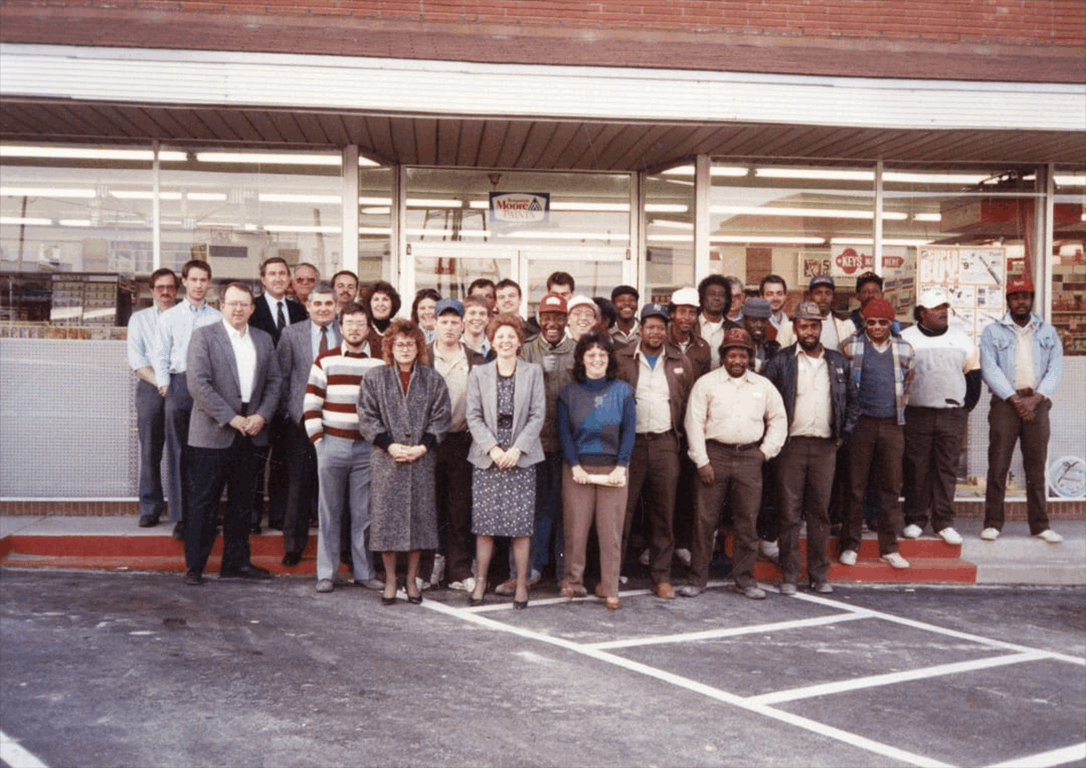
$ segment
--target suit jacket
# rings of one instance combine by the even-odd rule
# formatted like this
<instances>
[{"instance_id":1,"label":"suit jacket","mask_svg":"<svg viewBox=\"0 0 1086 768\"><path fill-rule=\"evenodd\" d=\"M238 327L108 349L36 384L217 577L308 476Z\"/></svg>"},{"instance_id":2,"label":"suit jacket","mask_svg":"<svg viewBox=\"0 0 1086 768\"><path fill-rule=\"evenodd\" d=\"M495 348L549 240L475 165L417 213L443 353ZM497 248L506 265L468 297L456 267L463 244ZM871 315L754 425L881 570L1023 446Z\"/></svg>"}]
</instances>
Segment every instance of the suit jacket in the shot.
<instances>
[{"instance_id":1,"label":"suit jacket","mask_svg":"<svg viewBox=\"0 0 1086 768\"><path fill-rule=\"evenodd\" d=\"M517 463L517 467L527 467L543 461L544 455L540 437L546 414L546 397L542 365L520 360L517 364L514 381L513 442L511 446L520 450L522 454ZM468 455L468 461L482 470L494 464L487 452L498 444L497 383L497 370L496 361L472 368L468 377L466 419L473 439Z\"/></svg>"},{"instance_id":2,"label":"suit jacket","mask_svg":"<svg viewBox=\"0 0 1086 768\"><path fill-rule=\"evenodd\" d=\"M236 359L230 339L222 323L215 323L195 330L189 345L187 361L188 386L193 402L187 444L195 447L221 449L230 447L239 433L228 424L230 420L241 412L242 400ZM282 381L272 339L268 333L250 328L249 332L256 350L256 366L248 415L259 414L269 423L278 408ZM265 446L269 441L269 431L266 427L252 439L254 445Z\"/></svg>"},{"instance_id":3,"label":"suit jacket","mask_svg":"<svg viewBox=\"0 0 1086 768\"><path fill-rule=\"evenodd\" d=\"M276 319L268 305L266 298L262 294L254 299L254 311L249 321L249 325L270 334L276 346L280 338L280 331L277 326ZM300 323L308 318L308 313L302 305L295 301L290 301L284 298L285 307L290 326Z\"/></svg>"},{"instance_id":4,"label":"suit jacket","mask_svg":"<svg viewBox=\"0 0 1086 768\"><path fill-rule=\"evenodd\" d=\"M313 323L307 319L296 324L288 326L282 333L276 352L283 381L282 391L280 399L280 408L295 425L302 426L304 418L304 400L306 388L315 358L312 350L311 331ZM341 338L337 325L333 322L327 348L332 349L340 344Z\"/></svg>"},{"instance_id":5,"label":"suit jacket","mask_svg":"<svg viewBox=\"0 0 1086 768\"><path fill-rule=\"evenodd\" d=\"M663 365L670 395L669 400L672 428L678 435L683 433L686 405L696 376L689 358L676 347L665 343ZM638 344L634 343L619 349L615 352L618 364L616 378L629 384L636 394L640 369L640 364L636 357Z\"/></svg>"}]
</instances>

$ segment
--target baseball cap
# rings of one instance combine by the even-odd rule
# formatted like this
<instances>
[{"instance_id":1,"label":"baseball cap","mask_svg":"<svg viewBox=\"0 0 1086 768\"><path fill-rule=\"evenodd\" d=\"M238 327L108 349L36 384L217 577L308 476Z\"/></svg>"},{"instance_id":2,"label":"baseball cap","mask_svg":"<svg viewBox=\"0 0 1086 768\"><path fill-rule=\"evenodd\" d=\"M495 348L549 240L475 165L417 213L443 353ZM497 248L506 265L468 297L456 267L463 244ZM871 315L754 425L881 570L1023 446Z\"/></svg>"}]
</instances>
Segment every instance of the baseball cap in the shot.
<instances>
[{"instance_id":1,"label":"baseball cap","mask_svg":"<svg viewBox=\"0 0 1086 768\"><path fill-rule=\"evenodd\" d=\"M933 309L940 306L949 304L949 300L944 289L937 287L928 287L923 290L916 306L927 309Z\"/></svg>"},{"instance_id":2,"label":"baseball cap","mask_svg":"<svg viewBox=\"0 0 1086 768\"><path fill-rule=\"evenodd\" d=\"M676 307L683 305L696 307L700 306L700 297L696 289L692 287L684 287L673 292L671 299L671 304Z\"/></svg>"},{"instance_id":3,"label":"baseball cap","mask_svg":"<svg viewBox=\"0 0 1086 768\"><path fill-rule=\"evenodd\" d=\"M578 306L586 306L592 309L598 319L600 312L599 308L593 299L583 294L579 294L572 297L567 304L567 314L571 312Z\"/></svg>"},{"instance_id":4,"label":"baseball cap","mask_svg":"<svg viewBox=\"0 0 1086 768\"><path fill-rule=\"evenodd\" d=\"M822 274L824 275L817 275L811 278L808 287L808 292L820 285L826 285L835 291L835 280L829 275Z\"/></svg>"},{"instance_id":5,"label":"baseball cap","mask_svg":"<svg viewBox=\"0 0 1086 768\"><path fill-rule=\"evenodd\" d=\"M1032 280L1027 277L1019 277L1007 281L1005 294L1009 296L1014 293L1023 292L1035 293L1035 289Z\"/></svg>"},{"instance_id":6,"label":"baseball cap","mask_svg":"<svg viewBox=\"0 0 1086 768\"><path fill-rule=\"evenodd\" d=\"M642 308L639 321L643 322L650 317L659 317L663 319L665 323L670 321L670 317L666 308L661 304L653 302L647 304Z\"/></svg>"},{"instance_id":7,"label":"baseball cap","mask_svg":"<svg viewBox=\"0 0 1086 768\"><path fill-rule=\"evenodd\" d=\"M567 305L565 298L559 294L551 292L544 295L537 306L537 313L551 312L564 314L568 314Z\"/></svg>"},{"instance_id":8,"label":"baseball cap","mask_svg":"<svg viewBox=\"0 0 1086 768\"><path fill-rule=\"evenodd\" d=\"M614 301L618 296L627 294L634 296L635 300L639 298L639 294L636 288L629 285L619 285L611 291L611 301Z\"/></svg>"},{"instance_id":9,"label":"baseball cap","mask_svg":"<svg viewBox=\"0 0 1086 768\"><path fill-rule=\"evenodd\" d=\"M732 347L741 347L750 351L754 348L753 347L750 334L744 329L740 328L731 328L725 334L724 339L720 347L720 352Z\"/></svg>"},{"instance_id":10,"label":"baseball cap","mask_svg":"<svg viewBox=\"0 0 1086 768\"><path fill-rule=\"evenodd\" d=\"M462 318L464 314L464 308L460 301L452 297L447 297L438 301L435 307L434 316L439 317L446 312L450 311L454 312Z\"/></svg>"},{"instance_id":11,"label":"baseball cap","mask_svg":"<svg viewBox=\"0 0 1086 768\"><path fill-rule=\"evenodd\" d=\"M797 306L793 317L793 321L798 320L818 320L820 321L824 319L820 311L818 305L814 302L806 301L801 303Z\"/></svg>"},{"instance_id":12,"label":"baseball cap","mask_svg":"<svg viewBox=\"0 0 1086 768\"><path fill-rule=\"evenodd\" d=\"M772 311L769 302L761 298L749 298L744 302L742 311L744 317L749 317L755 319L769 319L772 315Z\"/></svg>"}]
</instances>

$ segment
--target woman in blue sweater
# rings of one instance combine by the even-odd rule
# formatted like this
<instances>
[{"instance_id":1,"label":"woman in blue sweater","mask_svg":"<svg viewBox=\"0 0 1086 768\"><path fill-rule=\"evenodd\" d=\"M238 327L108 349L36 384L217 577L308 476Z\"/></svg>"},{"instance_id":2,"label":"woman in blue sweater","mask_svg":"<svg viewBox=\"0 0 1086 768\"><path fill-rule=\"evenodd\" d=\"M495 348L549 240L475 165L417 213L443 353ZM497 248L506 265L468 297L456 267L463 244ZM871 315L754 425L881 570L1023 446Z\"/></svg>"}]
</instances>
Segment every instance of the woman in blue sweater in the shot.
<instances>
[{"instance_id":1,"label":"woman in blue sweater","mask_svg":"<svg viewBox=\"0 0 1086 768\"><path fill-rule=\"evenodd\" d=\"M573 380L562 388L558 402L558 431L563 453L563 486L565 571L560 586L560 595L569 598L588 595L583 583L588 535L594 519L600 548L601 578L595 593L605 599L607 608L614 610L621 606L618 594L622 533L627 495L627 470L635 439L635 396L629 385L616 379L617 362L610 337L592 331L581 337L574 351Z\"/></svg>"}]
</instances>

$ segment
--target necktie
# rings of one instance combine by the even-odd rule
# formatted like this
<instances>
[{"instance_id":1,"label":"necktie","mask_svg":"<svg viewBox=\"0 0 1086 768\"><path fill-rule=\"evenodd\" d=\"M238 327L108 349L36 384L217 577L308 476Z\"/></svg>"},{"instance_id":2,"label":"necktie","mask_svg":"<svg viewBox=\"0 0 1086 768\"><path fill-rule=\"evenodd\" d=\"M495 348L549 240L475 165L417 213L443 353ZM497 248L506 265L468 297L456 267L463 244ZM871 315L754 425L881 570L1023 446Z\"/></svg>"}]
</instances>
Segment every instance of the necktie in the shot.
<instances>
[{"instance_id":1,"label":"necktie","mask_svg":"<svg viewBox=\"0 0 1086 768\"><path fill-rule=\"evenodd\" d=\"M285 325L286 321L284 311L284 305L282 300L277 302L278 309L277 314L277 329L281 331Z\"/></svg>"},{"instance_id":2,"label":"necktie","mask_svg":"<svg viewBox=\"0 0 1086 768\"><path fill-rule=\"evenodd\" d=\"M321 337L318 354L321 354L325 352L329 349L328 340L328 326L322 326L321 331Z\"/></svg>"}]
</instances>

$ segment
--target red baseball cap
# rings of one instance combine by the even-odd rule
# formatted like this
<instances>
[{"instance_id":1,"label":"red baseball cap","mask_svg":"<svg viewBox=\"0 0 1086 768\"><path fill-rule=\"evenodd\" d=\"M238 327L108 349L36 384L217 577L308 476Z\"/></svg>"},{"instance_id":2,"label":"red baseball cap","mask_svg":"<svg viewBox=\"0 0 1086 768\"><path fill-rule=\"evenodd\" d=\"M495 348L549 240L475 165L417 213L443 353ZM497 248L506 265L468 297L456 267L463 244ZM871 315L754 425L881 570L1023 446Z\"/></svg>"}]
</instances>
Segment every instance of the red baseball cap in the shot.
<instances>
[{"instance_id":1,"label":"red baseball cap","mask_svg":"<svg viewBox=\"0 0 1086 768\"><path fill-rule=\"evenodd\" d=\"M1022 292L1035 293L1035 289L1031 279L1027 277L1018 277L1007 281L1005 294L1008 296L1014 293Z\"/></svg>"},{"instance_id":2,"label":"red baseball cap","mask_svg":"<svg viewBox=\"0 0 1086 768\"><path fill-rule=\"evenodd\" d=\"M558 294L552 292L544 295L537 306L537 313L550 312L568 314L567 309L567 303L564 297Z\"/></svg>"}]
</instances>

